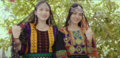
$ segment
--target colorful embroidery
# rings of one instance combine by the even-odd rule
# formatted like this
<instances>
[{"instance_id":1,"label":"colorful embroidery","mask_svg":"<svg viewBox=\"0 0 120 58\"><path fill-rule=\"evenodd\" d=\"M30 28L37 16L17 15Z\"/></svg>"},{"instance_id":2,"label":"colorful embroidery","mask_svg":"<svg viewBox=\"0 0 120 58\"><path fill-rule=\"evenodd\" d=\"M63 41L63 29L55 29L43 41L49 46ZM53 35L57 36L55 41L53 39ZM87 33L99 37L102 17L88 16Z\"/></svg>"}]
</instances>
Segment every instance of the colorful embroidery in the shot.
<instances>
[{"instance_id":1,"label":"colorful embroidery","mask_svg":"<svg viewBox=\"0 0 120 58\"><path fill-rule=\"evenodd\" d=\"M54 39L56 35L56 32L57 32L57 28L55 27L53 28L53 26L50 26L50 28L48 29L48 31L46 31L45 33L44 32L42 33L44 36L41 37L45 37L45 39L42 39L45 40L45 42L44 42L44 47L46 47L46 48L44 48L46 50L42 52L42 53L38 52L38 49L39 49L38 46L40 46L40 45L37 45L41 43L38 42L38 38L40 38L37 35L40 35L37 33L37 30L35 29L35 25L33 23L29 23L26 27L27 30L26 30L28 35L27 42L26 43L27 43L27 46L24 46L22 45L21 50L18 52L20 55L26 55L29 54L28 57L31 57L31 55L30 54L34 54L35 55L36 54L36 56L35 57L37 57L40 56L40 57L44 58L44 57L46 58L47 57L49 58L52 58L53 54L52 55L48 55L49 54L49 52L52 52L52 46L53 46L55 39ZM43 56L40 56L41 55L44 53L44 55ZM45 57L44 55L48 55L48 56ZM46 40L45 39L47 39L48 41L46 42ZM44 35L44 34L48 34L48 35ZM46 38L47 36L48 38ZM39 53L39 55L37 53ZM25 58L27 58L26 56ZM46 33L46 32L48 32ZM46 49L46 48L48 48ZM43 34L44 33L44 34ZM46 43L45 43L46 42ZM48 43L47 42L48 42ZM46 44L47 43L47 44ZM47 47L46 46L47 46ZM51 53L50 53L51 54ZM34 56L33 56L34 57Z\"/></svg>"},{"instance_id":2,"label":"colorful embroidery","mask_svg":"<svg viewBox=\"0 0 120 58\"><path fill-rule=\"evenodd\" d=\"M53 53L34 53L30 54L27 54L23 55L23 58L52 58Z\"/></svg>"},{"instance_id":3,"label":"colorful embroidery","mask_svg":"<svg viewBox=\"0 0 120 58\"><path fill-rule=\"evenodd\" d=\"M31 53L37 53L37 32L35 28L33 23L30 23L31 29L31 41L30 39L31 43L31 48L30 46L31 50Z\"/></svg>"},{"instance_id":4,"label":"colorful embroidery","mask_svg":"<svg viewBox=\"0 0 120 58\"><path fill-rule=\"evenodd\" d=\"M87 52L89 53L93 53L93 50L94 52L96 48L94 48L88 44L87 47Z\"/></svg>"},{"instance_id":5,"label":"colorful embroidery","mask_svg":"<svg viewBox=\"0 0 120 58\"><path fill-rule=\"evenodd\" d=\"M49 52L53 52L52 49L52 47L54 43L54 39L53 30L52 26L50 26L48 31L49 39Z\"/></svg>"},{"instance_id":6,"label":"colorful embroidery","mask_svg":"<svg viewBox=\"0 0 120 58\"><path fill-rule=\"evenodd\" d=\"M67 31L65 27L63 27L62 29L59 30L66 35L64 35L64 39L63 39L65 44L65 46L67 50L67 53L68 55L81 55L81 54L87 54L86 43L85 43L85 38L81 30L78 31L69 31L67 32ZM69 34L68 34L69 33Z\"/></svg>"},{"instance_id":7,"label":"colorful embroidery","mask_svg":"<svg viewBox=\"0 0 120 58\"><path fill-rule=\"evenodd\" d=\"M37 45L38 47L37 46L38 50L38 53L48 53L49 51L49 44L48 31L41 31L37 30L37 38L38 36L37 43L38 41Z\"/></svg>"},{"instance_id":8,"label":"colorful embroidery","mask_svg":"<svg viewBox=\"0 0 120 58\"><path fill-rule=\"evenodd\" d=\"M66 50L61 50L56 52L56 57L59 58L67 58L67 55Z\"/></svg>"},{"instance_id":9,"label":"colorful embroidery","mask_svg":"<svg viewBox=\"0 0 120 58\"><path fill-rule=\"evenodd\" d=\"M77 55L86 54L87 53L86 46L84 45L73 45L69 46L66 46L68 55Z\"/></svg>"}]
</instances>

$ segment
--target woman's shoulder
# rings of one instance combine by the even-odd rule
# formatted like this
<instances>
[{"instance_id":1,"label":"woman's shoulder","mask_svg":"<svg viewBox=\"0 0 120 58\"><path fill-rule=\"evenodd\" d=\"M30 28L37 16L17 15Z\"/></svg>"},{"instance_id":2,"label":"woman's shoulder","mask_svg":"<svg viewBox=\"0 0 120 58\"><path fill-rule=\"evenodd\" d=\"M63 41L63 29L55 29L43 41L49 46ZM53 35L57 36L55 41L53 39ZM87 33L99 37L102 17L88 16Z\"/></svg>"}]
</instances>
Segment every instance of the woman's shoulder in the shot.
<instances>
[{"instance_id":1,"label":"woman's shoulder","mask_svg":"<svg viewBox=\"0 0 120 58\"><path fill-rule=\"evenodd\" d=\"M80 27L83 32L85 33L87 29L83 27Z\"/></svg>"},{"instance_id":2,"label":"woman's shoulder","mask_svg":"<svg viewBox=\"0 0 120 58\"><path fill-rule=\"evenodd\" d=\"M55 26L49 25L51 26L56 29L57 29L57 26Z\"/></svg>"},{"instance_id":3,"label":"woman's shoulder","mask_svg":"<svg viewBox=\"0 0 120 58\"><path fill-rule=\"evenodd\" d=\"M29 28L30 30L32 25L34 28L34 23L27 23L24 25L26 27L24 28L28 30Z\"/></svg>"},{"instance_id":4,"label":"woman's shoulder","mask_svg":"<svg viewBox=\"0 0 120 58\"><path fill-rule=\"evenodd\" d=\"M51 29L52 27L53 31L57 31L57 29L58 31L57 26L55 26L49 25Z\"/></svg>"},{"instance_id":5,"label":"woman's shoulder","mask_svg":"<svg viewBox=\"0 0 120 58\"><path fill-rule=\"evenodd\" d=\"M66 27L62 27L58 30L64 34L67 32L67 28Z\"/></svg>"},{"instance_id":6,"label":"woman's shoulder","mask_svg":"<svg viewBox=\"0 0 120 58\"><path fill-rule=\"evenodd\" d=\"M35 24L33 23L28 23L27 22L26 27L35 26Z\"/></svg>"}]
</instances>

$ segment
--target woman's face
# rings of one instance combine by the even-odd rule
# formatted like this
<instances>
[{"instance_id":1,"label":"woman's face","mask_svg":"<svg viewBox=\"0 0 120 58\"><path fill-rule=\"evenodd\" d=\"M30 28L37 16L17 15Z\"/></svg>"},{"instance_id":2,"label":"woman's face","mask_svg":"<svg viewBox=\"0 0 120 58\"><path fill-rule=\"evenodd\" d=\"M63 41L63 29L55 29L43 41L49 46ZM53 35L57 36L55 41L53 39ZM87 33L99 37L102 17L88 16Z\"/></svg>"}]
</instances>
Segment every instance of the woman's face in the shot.
<instances>
[{"instance_id":1,"label":"woman's face","mask_svg":"<svg viewBox=\"0 0 120 58\"><path fill-rule=\"evenodd\" d=\"M71 16L70 17L70 23L77 24L82 20L82 13L77 12L73 12Z\"/></svg>"},{"instance_id":2,"label":"woman's face","mask_svg":"<svg viewBox=\"0 0 120 58\"><path fill-rule=\"evenodd\" d=\"M37 10L35 11L35 15L37 15L39 21L40 20L45 20L45 21L49 18L50 14L50 10L49 6L45 3L41 3L38 7L37 5Z\"/></svg>"}]
</instances>

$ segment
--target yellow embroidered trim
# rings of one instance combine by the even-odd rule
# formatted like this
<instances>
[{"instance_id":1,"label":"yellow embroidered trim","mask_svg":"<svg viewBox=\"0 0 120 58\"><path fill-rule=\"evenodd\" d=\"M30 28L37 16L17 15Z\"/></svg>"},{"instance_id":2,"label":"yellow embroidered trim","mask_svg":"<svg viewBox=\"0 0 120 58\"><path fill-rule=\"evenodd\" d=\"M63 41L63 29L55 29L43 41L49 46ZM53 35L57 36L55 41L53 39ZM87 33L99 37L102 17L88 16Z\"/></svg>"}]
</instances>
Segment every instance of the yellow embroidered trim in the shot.
<instances>
[{"instance_id":1,"label":"yellow embroidered trim","mask_svg":"<svg viewBox=\"0 0 120 58\"><path fill-rule=\"evenodd\" d=\"M70 32L69 31L69 36L70 36L69 39L72 40L71 43L73 45L75 45L73 34ZM68 33L65 29L67 28L65 27L64 26L63 31L65 35L65 37L69 37L67 36Z\"/></svg>"},{"instance_id":2,"label":"yellow embroidered trim","mask_svg":"<svg viewBox=\"0 0 120 58\"><path fill-rule=\"evenodd\" d=\"M52 49L52 47L54 43L54 38L53 31L53 27L51 25L48 30L49 40L49 52L53 52Z\"/></svg>"},{"instance_id":3,"label":"yellow embroidered trim","mask_svg":"<svg viewBox=\"0 0 120 58\"><path fill-rule=\"evenodd\" d=\"M30 42L31 40L31 48L30 46L31 50L30 48L31 53L37 53L37 32L33 23L30 23L31 29L31 35L30 40L31 38Z\"/></svg>"}]
</instances>

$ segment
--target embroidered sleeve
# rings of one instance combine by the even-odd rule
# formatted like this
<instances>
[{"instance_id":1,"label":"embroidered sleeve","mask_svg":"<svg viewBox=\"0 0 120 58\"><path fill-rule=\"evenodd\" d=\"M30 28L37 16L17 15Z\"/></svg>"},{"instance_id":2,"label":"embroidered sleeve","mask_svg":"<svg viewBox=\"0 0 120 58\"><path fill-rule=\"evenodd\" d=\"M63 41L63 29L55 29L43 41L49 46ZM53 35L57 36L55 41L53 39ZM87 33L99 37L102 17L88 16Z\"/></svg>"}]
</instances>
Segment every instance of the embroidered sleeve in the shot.
<instances>
[{"instance_id":1,"label":"embroidered sleeve","mask_svg":"<svg viewBox=\"0 0 120 58\"><path fill-rule=\"evenodd\" d=\"M87 49L88 53L93 53L96 48L96 45L94 40L92 38L92 46L90 46L88 40L87 43Z\"/></svg>"},{"instance_id":2,"label":"embroidered sleeve","mask_svg":"<svg viewBox=\"0 0 120 58\"><path fill-rule=\"evenodd\" d=\"M23 55L25 52L25 48L27 48L23 45L21 45L21 50L19 51L18 52L19 55Z\"/></svg>"},{"instance_id":3,"label":"embroidered sleeve","mask_svg":"<svg viewBox=\"0 0 120 58\"><path fill-rule=\"evenodd\" d=\"M95 42L94 37L92 40L92 46L88 45L87 44L87 49L89 57L95 58L99 58L98 55L98 54Z\"/></svg>"},{"instance_id":4,"label":"embroidered sleeve","mask_svg":"<svg viewBox=\"0 0 120 58\"><path fill-rule=\"evenodd\" d=\"M58 33L56 41L56 58L67 58L67 55L66 50L64 44L63 37L63 33L59 31L58 32Z\"/></svg>"},{"instance_id":5,"label":"embroidered sleeve","mask_svg":"<svg viewBox=\"0 0 120 58\"><path fill-rule=\"evenodd\" d=\"M58 50L60 51L56 51L56 58L67 58L67 55L66 50Z\"/></svg>"},{"instance_id":6,"label":"embroidered sleeve","mask_svg":"<svg viewBox=\"0 0 120 58\"><path fill-rule=\"evenodd\" d=\"M25 41L25 38L28 38L26 37L25 36L23 40L22 36L20 40L20 41L24 43L21 44L21 50L19 51L18 52L19 55L21 55L25 54L26 50L26 47L29 47L27 46L25 46L29 43L25 42L28 40L26 39ZM28 24L26 25L24 30L27 30L28 31L24 31L24 33L28 34L26 33L29 31L26 29L29 29L29 24ZM19 36L19 38L20 38L20 37ZM26 43L27 44L25 44L25 43Z\"/></svg>"},{"instance_id":7,"label":"embroidered sleeve","mask_svg":"<svg viewBox=\"0 0 120 58\"><path fill-rule=\"evenodd\" d=\"M87 48L87 52L90 53L94 53L92 52L96 49L96 45L94 39L92 37L92 45L93 46L89 45L89 41L87 40L86 33L85 35L86 29L85 28L81 28L83 32L86 39Z\"/></svg>"},{"instance_id":8,"label":"embroidered sleeve","mask_svg":"<svg viewBox=\"0 0 120 58\"><path fill-rule=\"evenodd\" d=\"M56 52L55 50L56 48L55 44L56 45L55 41L56 43L57 32L57 30L58 32L57 27L53 26L53 30L54 36L54 45L52 46L53 52L53 58L56 58L56 54L55 56Z\"/></svg>"}]
</instances>

